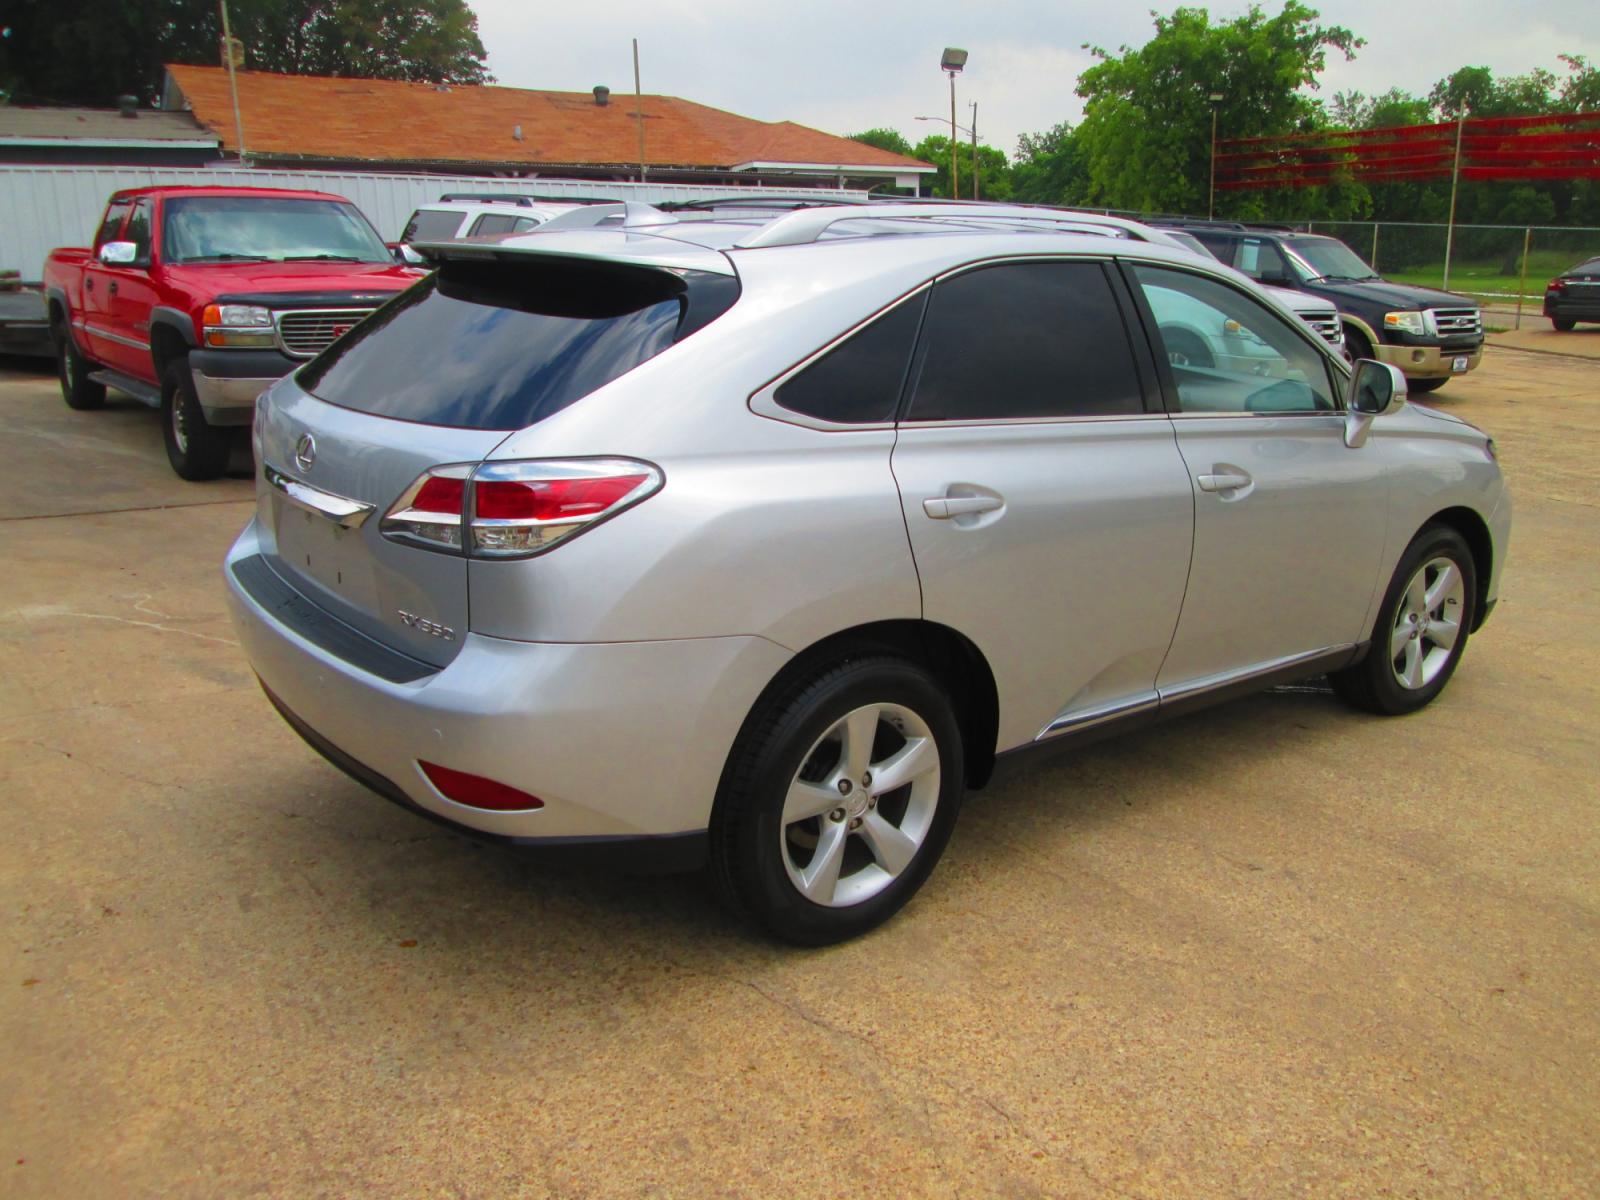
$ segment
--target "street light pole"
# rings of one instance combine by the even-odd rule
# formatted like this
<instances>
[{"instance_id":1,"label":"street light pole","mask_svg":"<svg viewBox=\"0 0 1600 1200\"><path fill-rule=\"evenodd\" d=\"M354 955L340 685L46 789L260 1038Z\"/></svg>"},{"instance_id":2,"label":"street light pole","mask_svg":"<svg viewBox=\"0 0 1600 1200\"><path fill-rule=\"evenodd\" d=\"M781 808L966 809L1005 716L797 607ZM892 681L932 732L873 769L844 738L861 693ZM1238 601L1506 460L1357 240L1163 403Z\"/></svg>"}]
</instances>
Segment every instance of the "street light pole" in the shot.
<instances>
[{"instance_id":1,"label":"street light pole","mask_svg":"<svg viewBox=\"0 0 1600 1200\"><path fill-rule=\"evenodd\" d=\"M952 199L959 199L959 188L958 173L955 81L956 75L964 68L969 53L963 49L946 46L941 57L941 68L948 74L950 82L951 172L951 183L950 194Z\"/></svg>"},{"instance_id":2,"label":"street light pole","mask_svg":"<svg viewBox=\"0 0 1600 1200\"><path fill-rule=\"evenodd\" d=\"M1211 106L1212 119L1210 161L1210 181L1208 197L1208 219L1214 219L1214 207L1217 145L1218 106L1224 98L1221 93L1211 93L1208 98Z\"/></svg>"}]
</instances>

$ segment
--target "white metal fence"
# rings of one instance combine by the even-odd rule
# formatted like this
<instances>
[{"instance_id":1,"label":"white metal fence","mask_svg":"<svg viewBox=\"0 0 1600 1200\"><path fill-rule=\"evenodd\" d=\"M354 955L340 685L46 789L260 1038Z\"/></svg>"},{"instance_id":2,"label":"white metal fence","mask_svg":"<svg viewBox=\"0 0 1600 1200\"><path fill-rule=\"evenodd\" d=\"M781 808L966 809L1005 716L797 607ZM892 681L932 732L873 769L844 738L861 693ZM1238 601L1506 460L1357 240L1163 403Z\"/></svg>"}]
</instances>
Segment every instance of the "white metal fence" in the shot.
<instances>
[{"instance_id":1,"label":"white metal fence","mask_svg":"<svg viewBox=\"0 0 1600 1200\"><path fill-rule=\"evenodd\" d=\"M17 269L23 282L39 282L45 257L54 246L89 244L110 193L124 188L158 185L258 186L320 190L348 197L363 210L386 240L396 240L413 210L447 192L565 195L636 200L648 203L743 196L830 195L857 199L866 193L848 190L739 187L544 179L508 179L462 176L303 171L238 168L98 167L0 165L0 268Z\"/></svg>"}]
</instances>

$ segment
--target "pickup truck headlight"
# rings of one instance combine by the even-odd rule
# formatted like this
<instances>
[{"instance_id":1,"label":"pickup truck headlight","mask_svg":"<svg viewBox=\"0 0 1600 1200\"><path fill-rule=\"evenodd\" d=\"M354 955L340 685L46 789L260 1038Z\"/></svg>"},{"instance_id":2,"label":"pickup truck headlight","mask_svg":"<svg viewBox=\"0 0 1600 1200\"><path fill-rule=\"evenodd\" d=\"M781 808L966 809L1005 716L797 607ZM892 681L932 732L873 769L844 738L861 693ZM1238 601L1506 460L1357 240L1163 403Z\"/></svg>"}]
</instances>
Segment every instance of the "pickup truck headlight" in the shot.
<instances>
[{"instance_id":1,"label":"pickup truck headlight","mask_svg":"<svg viewBox=\"0 0 1600 1200\"><path fill-rule=\"evenodd\" d=\"M276 343L272 312L262 306L230 304L218 305L206 306L203 313L204 341L208 347L223 348L272 348Z\"/></svg>"},{"instance_id":2,"label":"pickup truck headlight","mask_svg":"<svg viewBox=\"0 0 1600 1200\"><path fill-rule=\"evenodd\" d=\"M1405 312L1389 312L1384 315L1384 324L1386 328L1424 337L1429 333L1424 313L1420 311L1407 311Z\"/></svg>"}]
</instances>

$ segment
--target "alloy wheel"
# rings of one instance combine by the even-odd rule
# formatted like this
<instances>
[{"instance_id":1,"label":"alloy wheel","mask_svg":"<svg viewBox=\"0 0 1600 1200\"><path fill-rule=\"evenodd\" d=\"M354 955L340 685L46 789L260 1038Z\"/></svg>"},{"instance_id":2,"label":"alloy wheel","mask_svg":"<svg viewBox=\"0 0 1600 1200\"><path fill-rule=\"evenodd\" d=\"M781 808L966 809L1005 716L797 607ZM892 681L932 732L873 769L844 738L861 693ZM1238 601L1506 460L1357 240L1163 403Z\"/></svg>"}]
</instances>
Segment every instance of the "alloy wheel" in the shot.
<instances>
[{"instance_id":1,"label":"alloy wheel","mask_svg":"<svg viewBox=\"0 0 1600 1200\"><path fill-rule=\"evenodd\" d=\"M844 907L861 903L884 890L911 865L931 829L939 798L941 765L937 742L927 723L913 711L899 704L881 703L857 707L830 726L806 754L785 796L780 832L784 866L793 885L811 902L826 907Z\"/></svg>"},{"instance_id":2,"label":"alloy wheel","mask_svg":"<svg viewBox=\"0 0 1600 1200\"><path fill-rule=\"evenodd\" d=\"M1418 690L1432 683L1446 666L1461 635L1461 619L1464 612L1465 586L1463 574L1455 562L1447 557L1436 557L1427 562L1414 574L1403 592L1390 638L1391 668L1398 683L1407 690Z\"/></svg>"}]
</instances>

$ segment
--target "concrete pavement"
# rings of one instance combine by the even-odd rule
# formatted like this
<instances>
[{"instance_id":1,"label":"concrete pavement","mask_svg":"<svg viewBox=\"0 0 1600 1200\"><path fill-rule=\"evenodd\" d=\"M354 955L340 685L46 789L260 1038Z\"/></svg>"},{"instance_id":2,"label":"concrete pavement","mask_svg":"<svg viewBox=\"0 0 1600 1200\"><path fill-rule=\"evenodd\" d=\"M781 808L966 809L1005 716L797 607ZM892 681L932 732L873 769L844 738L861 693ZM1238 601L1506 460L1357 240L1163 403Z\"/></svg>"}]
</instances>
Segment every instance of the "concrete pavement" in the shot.
<instances>
[{"instance_id":1,"label":"concrete pavement","mask_svg":"<svg viewBox=\"0 0 1600 1200\"><path fill-rule=\"evenodd\" d=\"M47 375L0 372L0 777L7 819L0 860L0 1193L8 1197L937 1195L1041 1197L1592 1196L1600 1192L1600 490L1600 387L1589 362L1491 351L1481 369L1429 398L1494 433L1517 501L1517 523L1502 602L1438 704L1402 721L1356 716L1315 688L1268 694L1038 765L970 798L947 856L919 899L877 934L809 954L765 943L725 919L695 879L641 880L543 870L441 831L353 785L301 745L259 696L224 615L219 558L250 510L248 479L185 485L164 464L155 415L134 405L73 414Z\"/></svg>"}]
</instances>

